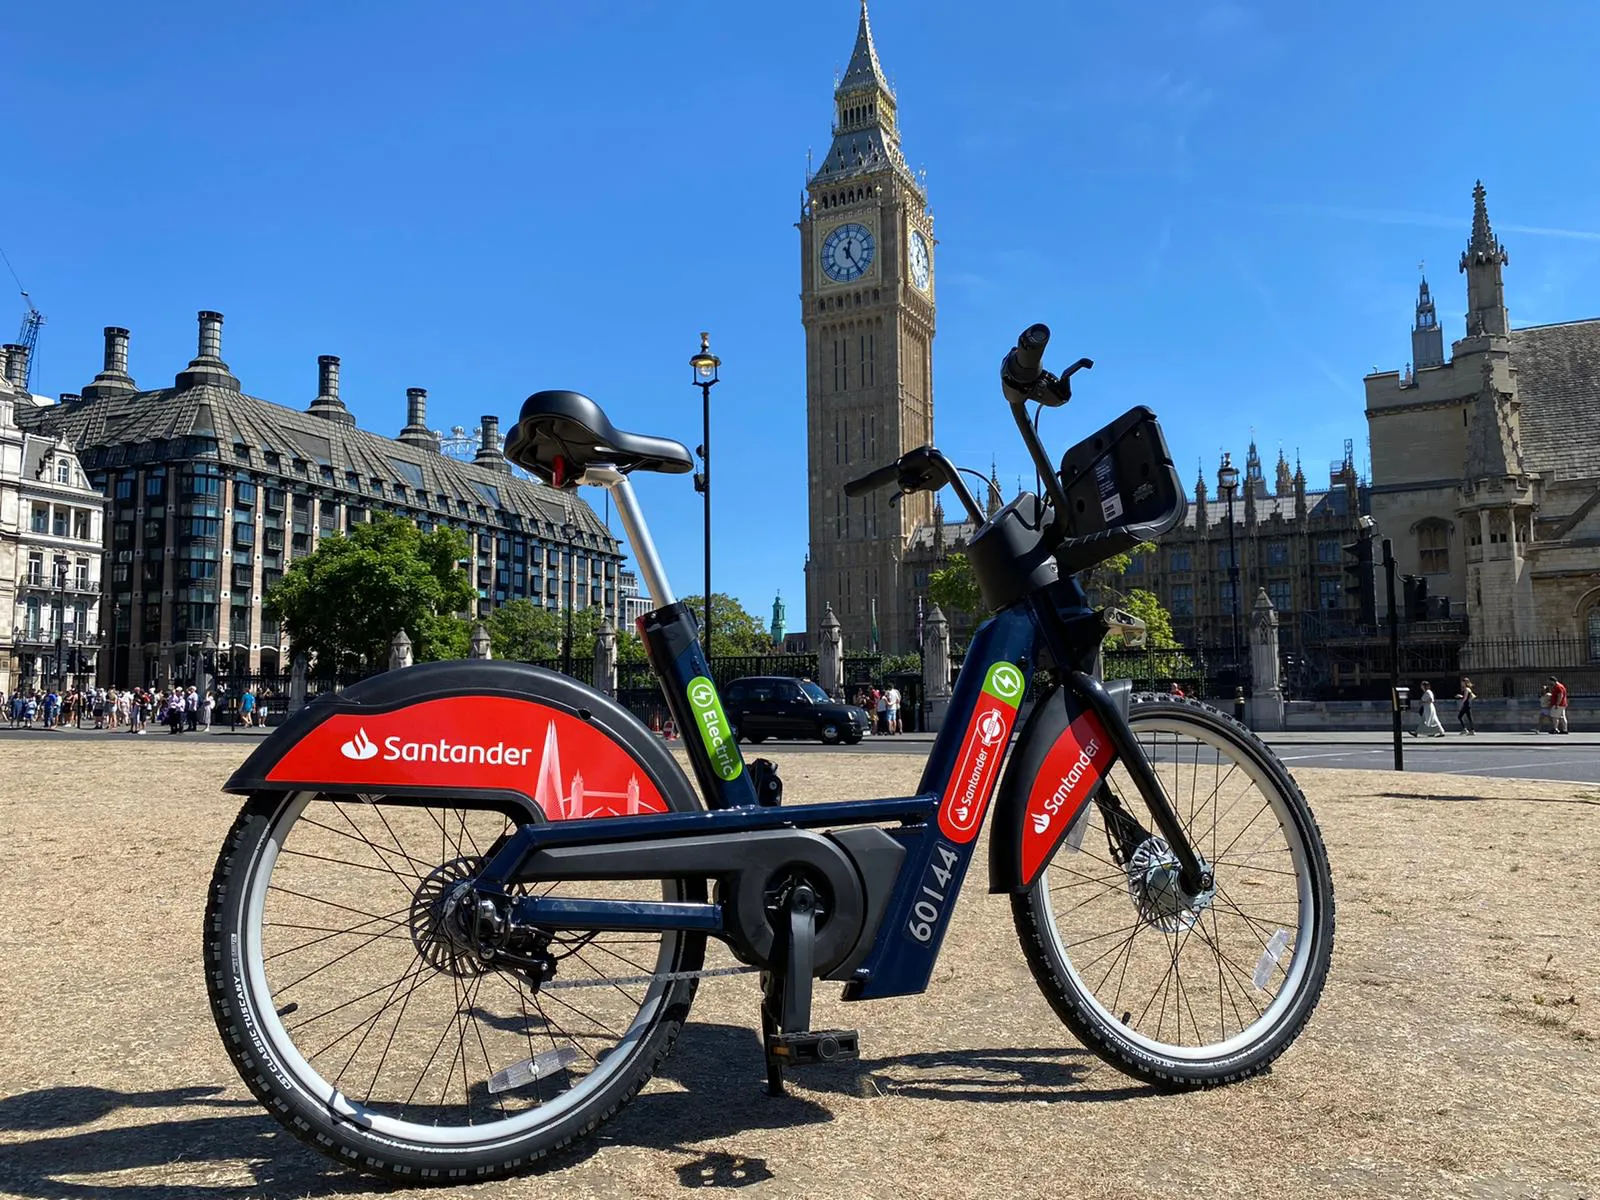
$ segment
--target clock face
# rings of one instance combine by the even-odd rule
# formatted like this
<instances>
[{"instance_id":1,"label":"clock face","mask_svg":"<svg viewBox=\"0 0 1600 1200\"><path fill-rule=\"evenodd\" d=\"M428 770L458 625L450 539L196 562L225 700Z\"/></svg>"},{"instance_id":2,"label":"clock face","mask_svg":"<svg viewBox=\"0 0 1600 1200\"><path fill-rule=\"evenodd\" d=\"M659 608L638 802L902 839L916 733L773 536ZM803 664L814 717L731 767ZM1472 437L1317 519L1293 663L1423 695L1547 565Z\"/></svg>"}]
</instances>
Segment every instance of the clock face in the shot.
<instances>
[{"instance_id":1,"label":"clock face","mask_svg":"<svg viewBox=\"0 0 1600 1200\"><path fill-rule=\"evenodd\" d=\"M930 280L930 259L928 242L920 231L913 231L910 236L909 249L909 266L912 280L917 288L927 291Z\"/></svg>"},{"instance_id":2,"label":"clock face","mask_svg":"<svg viewBox=\"0 0 1600 1200\"><path fill-rule=\"evenodd\" d=\"M836 282L851 282L863 276L871 265L875 254L875 240L870 230L862 224L850 223L836 227L826 236L821 253L821 265L828 278Z\"/></svg>"}]
</instances>

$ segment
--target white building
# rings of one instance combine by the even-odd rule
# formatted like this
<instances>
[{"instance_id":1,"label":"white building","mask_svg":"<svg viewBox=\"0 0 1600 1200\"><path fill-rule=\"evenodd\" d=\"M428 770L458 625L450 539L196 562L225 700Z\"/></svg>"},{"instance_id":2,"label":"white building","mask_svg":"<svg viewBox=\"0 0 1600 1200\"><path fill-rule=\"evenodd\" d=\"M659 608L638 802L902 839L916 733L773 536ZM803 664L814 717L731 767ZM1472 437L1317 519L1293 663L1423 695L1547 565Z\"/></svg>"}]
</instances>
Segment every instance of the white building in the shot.
<instances>
[{"instance_id":1,"label":"white building","mask_svg":"<svg viewBox=\"0 0 1600 1200\"><path fill-rule=\"evenodd\" d=\"M21 390L22 363L17 348L8 346L0 363L0 694L20 688L70 688L92 682L99 643L98 605L103 559L103 498L91 486L70 443L22 431L16 421L17 405L35 405L40 401Z\"/></svg>"},{"instance_id":2,"label":"white building","mask_svg":"<svg viewBox=\"0 0 1600 1200\"><path fill-rule=\"evenodd\" d=\"M651 611L656 607L656 602L647 595L641 595L639 582L635 571L623 569L619 571L619 594L621 601L621 615L624 629L631 631L635 629L638 618Z\"/></svg>"}]
</instances>

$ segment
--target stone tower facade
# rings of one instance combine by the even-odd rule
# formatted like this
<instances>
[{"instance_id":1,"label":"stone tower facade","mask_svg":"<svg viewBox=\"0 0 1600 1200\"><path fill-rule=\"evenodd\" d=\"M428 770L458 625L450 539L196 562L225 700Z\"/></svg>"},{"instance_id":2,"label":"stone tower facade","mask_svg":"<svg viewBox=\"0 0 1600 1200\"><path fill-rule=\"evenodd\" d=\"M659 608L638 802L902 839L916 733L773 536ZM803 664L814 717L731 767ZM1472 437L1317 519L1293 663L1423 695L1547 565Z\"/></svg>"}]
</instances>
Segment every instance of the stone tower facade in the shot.
<instances>
[{"instance_id":1,"label":"stone tower facade","mask_svg":"<svg viewBox=\"0 0 1600 1200\"><path fill-rule=\"evenodd\" d=\"M843 484L932 439L932 343L935 331L934 236L925 190L901 153L896 99L879 62L863 0L853 53L835 89L831 146L808 182L800 217L802 319L806 336L809 533L806 609L807 629L820 630L825 605L830 605L841 625L845 648L900 652L916 647L917 588L904 559L917 530L933 523L933 497L923 492L891 504L889 491L855 499L844 496Z\"/></svg>"},{"instance_id":2,"label":"stone tower facade","mask_svg":"<svg viewBox=\"0 0 1600 1200\"><path fill-rule=\"evenodd\" d=\"M1461 665L1489 688L1530 688L1535 662L1573 672L1575 658L1600 679L1600 463L1600 319L1513 328L1507 314L1504 275L1510 257L1491 227L1483 186L1475 186L1470 236L1458 264L1467 284L1464 332L1445 359L1431 296L1422 290L1413 331L1413 371L1373 373L1364 380L1373 468L1373 513L1384 536L1392 538L1400 571L1426 577L1430 595L1451 598L1453 619L1465 608L1467 640ZM1525 674L1493 678L1490 663ZM1539 640L1560 639L1560 648Z\"/></svg>"}]
</instances>

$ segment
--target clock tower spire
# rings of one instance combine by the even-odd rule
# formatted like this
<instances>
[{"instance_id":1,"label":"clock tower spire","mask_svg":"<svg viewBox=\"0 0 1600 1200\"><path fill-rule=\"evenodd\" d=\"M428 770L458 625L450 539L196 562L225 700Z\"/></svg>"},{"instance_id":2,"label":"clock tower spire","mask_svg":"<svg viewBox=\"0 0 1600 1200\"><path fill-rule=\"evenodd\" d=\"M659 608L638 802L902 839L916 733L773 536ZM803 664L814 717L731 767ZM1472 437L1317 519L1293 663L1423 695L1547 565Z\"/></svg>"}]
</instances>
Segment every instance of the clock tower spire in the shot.
<instances>
[{"instance_id":1,"label":"clock tower spire","mask_svg":"<svg viewBox=\"0 0 1600 1200\"><path fill-rule=\"evenodd\" d=\"M904 559L918 529L933 520L933 498L923 492L890 505L887 491L852 500L843 493L843 484L933 439L931 347L935 329L932 217L921 182L907 165L901 147L897 98L882 69L864 0L851 57L835 88L831 144L808 182L800 223L802 320L806 334L807 424L810 551L806 603L807 628L819 629L825 605L838 616L847 648L870 649L874 608L883 650L901 653L916 646L916 597Z\"/></svg>"}]
</instances>

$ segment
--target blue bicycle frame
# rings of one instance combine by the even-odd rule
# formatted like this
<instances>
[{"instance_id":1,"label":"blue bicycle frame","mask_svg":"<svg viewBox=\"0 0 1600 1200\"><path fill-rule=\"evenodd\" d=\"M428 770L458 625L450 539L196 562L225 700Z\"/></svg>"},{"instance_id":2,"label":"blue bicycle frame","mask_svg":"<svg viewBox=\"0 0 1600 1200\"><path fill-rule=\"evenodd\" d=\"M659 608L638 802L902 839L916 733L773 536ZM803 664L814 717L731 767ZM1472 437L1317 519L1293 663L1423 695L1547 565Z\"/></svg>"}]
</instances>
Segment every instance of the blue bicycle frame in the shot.
<instances>
[{"instance_id":1,"label":"blue bicycle frame","mask_svg":"<svg viewBox=\"0 0 1600 1200\"><path fill-rule=\"evenodd\" d=\"M918 993L926 988L991 799L1035 657L1036 617L1020 604L997 615L978 629L957 679L951 704L914 796L772 808L757 805L748 767L735 744L689 734L686 747L705 788L708 811L522 825L476 877L479 891L490 894L508 887L527 856L557 846L654 842L664 839L745 834L769 830L898 823L889 833L907 851L870 952L850 973L844 998L857 1000ZM519 924L615 930L686 930L724 934L722 907L712 903L615 901L525 896L514 903L511 916ZM669 700L688 697L689 690L710 680L697 639L680 636L662 674Z\"/></svg>"}]
</instances>

